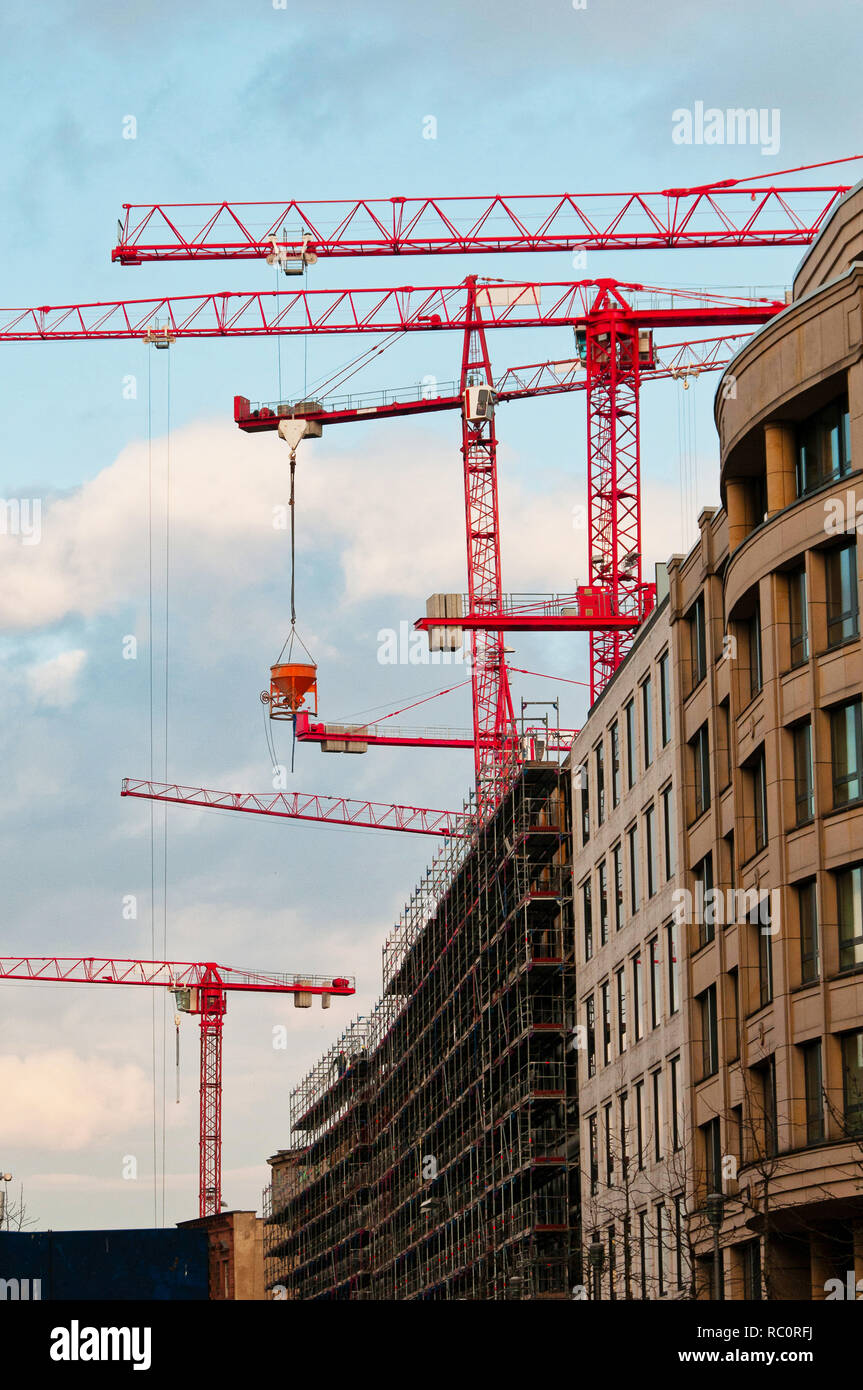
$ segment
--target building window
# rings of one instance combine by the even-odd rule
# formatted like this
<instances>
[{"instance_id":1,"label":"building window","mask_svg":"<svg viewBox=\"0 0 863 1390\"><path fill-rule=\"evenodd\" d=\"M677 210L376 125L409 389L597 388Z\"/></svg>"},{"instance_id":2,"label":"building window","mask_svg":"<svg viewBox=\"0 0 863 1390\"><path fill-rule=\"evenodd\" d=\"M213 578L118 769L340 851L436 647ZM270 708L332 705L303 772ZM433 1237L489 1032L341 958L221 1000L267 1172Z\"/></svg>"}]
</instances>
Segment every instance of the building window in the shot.
<instances>
[{"instance_id":1,"label":"building window","mask_svg":"<svg viewBox=\"0 0 863 1390\"><path fill-rule=\"evenodd\" d=\"M580 792L581 827L582 839L582 845L586 845L590 838L590 808L588 771L587 763L577 770L576 783Z\"/></svg>"},{"instance_id":2,"label":"building window","mask_svg":"<svg viewBox=\"0 0 863 1390\"><path fill-rule=\"evenodd\" d=\"M628 1145L627 1141L628 1125L628 1099L627 1092L623 1091L618 1098L619 1128L619 1146L622 1178L625 1184L627 1176L627 1157Z\"/></svg>"},{"instance_id":3,"label":"building window","mask_svg":"<svg viewBox=\"0 0 863 1390\"><path fill-rule=\"evenodd\" d=\"M650 967L651 1013L651 1024L652 1028L658 1027L661 1021L662 1010L661 987L661 964L658 937L654 937L648 944Z\"/></svg>"},{"instance_id":4,"label":"building window","mask_svg":"<svg viewBox=\"0 0 863 1390\"><path fill-rule=\"evenodd\" d=\"M664 874L666 882L673 877L676 868L675 817L673 794L673 788L670 783L662 792L663 822L664 850Z\"/></svg>"},{"instance_id":5,"label":"building window","mask_svg":"<svg viewBox=\"0 0 863 1390\"><path fill-rule=\"evenodd\" d=\"M588 1122L589 1148L589 1182L591 1195L596 1195L598 1188L598 1149L597 1118L595 1114L589 1117Z\"/></svg>"},{"instance_id":6,"label":"building window","mask_svg":"<svg viewBox=\"0 0 863 1390\"><path fill-rule=\"evenodd\" d=\"M831 711L831 728L833 791L834 805L838 807L857 801L863 796L863 702L858 698Z\"/></svg>"},{"instance_id":7,"label":"building window","mask_svg":"<svg viewBox=\"0 0 863 1390\"><path fill-rule=\"evenodd\" d=\"M660 727L662 748L668 745L671 735L671 694L669 676L669 656L667 651L660 657L659 664L660 686Z\"/></svg>"},{"instance_id":8,"label":"building window","mask_svg":"<svg viewBox=\"0 0 863 1390\"><path fill-rule=\"evenodd\" d=\"M817 910L816 883L813 879L797 887L797 894L800 928L801 952L801 984L808 984L818 980L820 972L819 947L819 932Z\"/></svg>"},{"instance_id":9,"label":"building window","mask_svg":"<svg viewBox=\"0 0 863 1390\"><path fill-rule=\"evenodd\" d=\"M641 687L642 699L642 712L644 763L645 769L652 764L654 753L653 725L652 690L652 680L649 675Z\"/></svg>"},{"instance_id":10,"label":"building window","mask_svg":"<svg viewBox=\"0 0 863 1390\"><path fill-rule=\"evenodd\" d=\"M645 828L647 852L647 893L648 899L656 894L658 884L658 866L656 820L655 808L652 804L645 812Z\"/></svg>"},{"instance_id":11,"label":"building window","mask_svg":"<svg viewBox=\"0 0 863 1390\"><path fill-rule=\"evenodd\" d=\"M605 946L608 941L608 906L607 873L606 864L603 860L598 869L599 909L600 946Z\"/></svg>"},{"instance_id":12,"label":"building window","mask_svg":"<svg viewBox=\"0 0 863 1390\"><path fill-rule=\"evenodd\" d=\"M770 1057L766 1065L753 1070L760 1074L762 1093L763 1132L764 1138L764 1155L775 1156L778 1148L778 1123L775 1057Z\"/></svg>"},{"instance_id":13,"label":"building window","mask_svg":"<svg viewBox=\"0 0 863 1390\"><path fill-rule=\"evenodd\" d=\"M682 1093L680 1071L681 1065L679 1056L671 1059L670 1066L671 1110L671 1128L672 1150L676 1152L682 1148L683 1118L681 1109L682 1101Z\"/></svg>"},{"instance_id":14,"label":"building window","mask_svg":"<svg viewBox=\"0 0 863 1390\"><path fill-rule=\"evenodd\" d=\"M858 864L838 872L836 876L839 947L839 971L852 969L863 965L863 865Z\"/></svg>"},{"instance_id":15,"label":"building window","mask_svg":"<svg viewBox=\"0 0 863 1390\"><path fill-rule=\"evenodd\" d=\"M636 1083L635 1092L636 1124L637 1146L637 1164L639 1171L644 1170L644 1140L645 1136L644 1117L644 1082L640 1081Z\"/></svg>"},{"instance_id":16,"label":"building window","mask_svg":"<svg viewBox=\"0 0 863 1390\"><path fill-rule=\"evenodd\" d=\"M714 940L715 934L715 918L714 885L712 859L712 851L694 866L692 870L694 893L694 909L698 927L698 949Z\"/></svg>"},{"instance_id":17,"label":"building window","mask_svg":"<svg viewBox=\"0 0 863 1390\"><path fill-rule=\"evenodd\" d=\"M797 428L797 496L801 497L819 487L846 474L851 469L850 428L847 398L840 397L799 424Z\"/></svg>"},{"instance_id":18,"label":"building window","mask_svg":"<svg viewBox=\"0 0 863 1390\"><path fill-rule=\"evenodd\" d=\"M614 1183L613 1127L612 1122L612 1107L610 1103L604 1106L604 1130L605 1148L606 1186L611 1187Z\"/></svg>"},{"instance_id":19,"label":"building window","mask_svg":"<svg viewBox=\"0 0 863 1390\"><path fill-rule=\"evenodd\" d=\"M603 1065L608 1065L611 1055L611 1030L610 997L609 985L607 981L602 984L600 989L601 1009L601 1025L602 1055Z\"/></svg>"},{"instance_id":20,"label":"building window","mask_svg":"<svg viewBox=\"0 0 863 1390\"><path fill-rule=\"evenodd\" d=\"M678 954L678 924L673 921L665 928L667 955L667 970L668 992L669 1015L675 1014L680 1006L680 968Z\"/></svg>"},{"instance_id":21,"label":"building window","mask_svg":"<svg viewBox=\"0 0 863 1390\"><path fill-rule=\"evenodd\" d=\"M800 826L811 821L814 815L814 776L812 754L812 728L810 719L794 727L793 731L796 825Z\"/></svg>"},{"instance_id":22,"label":"building window","mask_svg":"<svg viewBox=\"0 0 863 1390\"><path fill-rule=\"evenodd\" d=\"M644 1209L638 1213L639 1235L639 1255L641 1296L643 1300L648 1300L648 1276L647 1253L648 1249L647 1232L647 1213Z\"/></svg>"},{"instance_id":23,"label":"building window","mask_svg":"<svg viewBox=\"0 0 863 1390\"><path fill-rule=\"evenodd\" d=\"M691 608L688 618L690 645L690 656L692 675L691 689L695 688L705 677L707 672L707 659L704 597L702 593Z\"/></svg>"},{"instance_id":24,"label":"building window","mask_svg":"<svg viewBox=\"0 0 863 1390\"><path fill-rule=\"evenodd\" d=\"M859 635L859 607L857 569L857 549L855 541L851 542L826 553L827 631L828 647L833 647Z\"/></svg>"},{"instance_id":25,"label":"building window","mask_svg":"<svg viewBox=\"0 0 863 1390\"><path fill-rule=\"evenodd\" d=\"M632 789L635 784L636 752L636 735L634 705L634 701L630 700L626 705L624 710L626 731L627 783L628 789Z\"/></svg>"},{"instance_id":26,"label":"building window","mask_svg":"<svg viewBox=\"0 0 863 1390\"><path fill-rule=\"evenodd\" d=\"M844 1128L846 1135L863 1135L863 1029L842 1037L843 1076Z\"/></svg>"},{"instance_id":27,"label":"building window","mask_svg":"<svg viewBox=\"0 0 863 1390\"><path fill-rule=\"evenodd\" d=\"M692 753L695 793L695 819L697 819L709 808L711 799L709 757L709 740L707 723L703 723L689 745Z\"/></svg>"},{"instance_id":28,"label":"building window","mask_svg":"<svg viewBox=\"0 0 863 1390\"><path fill-rule=\"evenodd\" d=\"M768 834L767 817L767 793L765 756L763 748L758 754L754 762L752 771L754 806L754 827L755 853L759 852L766 847Z\"/></svg>"},{"instance_id":29,"label":"building window","mask_svg":"<svg viewBox=\"0 0 863 1390\"><path fill-rule=\"evenodd\" d=\"M654 1150L654 1157L656 1162L661 1161L663 1152L663 1140L664 1118L662 1074L661 1069L652 1073L653 1091Z\"/></svg>"},{"instance_id":30,"label":"building window","mask_svg":"<svg viewBox=\"0 0 863 1390\"><path fill-rule=\"evenodd\" d=\"M625 970L622 968L616 972L617 1002L618 1032L618 1050L621 1055L627 1050L627 1023Z\"/></svg>"},{"instance_id":31,"label":"building window","mask_svg":"<svg viewBox=\"0 0 863 1390\"><path fill-rule=\"evenodd\" d=\"M805 563L791 572L788 578L789 594L791 667L795 668L805 664L809 658L808 593Z\"/></svg>"},{"instance_id":32,"label":"building window","mask_svg":"<svg viewBox=\"0 0 863 1390\"><path fill-rule=\"evenodd\" d=\"M585 960L591 959L593 952L593 935L591 889L591 882L589 877L582 886L583 923Z\"/></svg>"},{"instance_id":33,"label":"building window","mask_svg":"<svg viewBox=\"0 0 863 1390\"><path fill-rule=\"evenodd\" d=\"M643 1008L643 989L644 981L641 954L640 952L632 958L633 983L632 1000L633 1022L633 1037L636 1042L640 1040L643 1035L643 1025L644 1021Z\"/></svg>"},{"instance_id":34,"label":"building window","mask_svg":"<svg viewBox=\"0 0 863 1390\"><path fill-rule=\"evenodd\" d=\"M755 612L749 620L748 625L749 668L750 684L750 698L754 698L761 690L763 686L763 658L760 605L756 604Z\"/></svg>"},{"instance_id":35,"label":"building window","mask_svg":"<svg viewBox=\"0 0 863 1390\"><path fill-rule=\"evenodd\" d=\"M591 994L585 1003L586 1031L587 1073L588 1078L593 1077L596 1073L595 1022L595 997Z\"/></svg>"},{"instance_id":36,"label":"building window","mask_svg":"<svg viewBox=\"0 0 863 1390\"><path fill-rule=\"evenodd\" d=\"M605 790L604 767L604 748L601 742L595 749L596 790L597 808L597 819L598 825L603 824L605 817Z\"/></svg>"},{"instance_id":37,"label":"building window","mask_svg":"<svg viewBox=\"0 0 863 1390\"><path fill-rule=\"evenodd\" d=\"M614 908L615 931L621 929L623 917L623 872L621 847L619 843L612 849Z\"/></svg>"},{"instance_id":38,"label":"building window","mask_svg":"<svg viewBox=\"0 0 863 1390\"><path fill-rule=\"evenodd\" d=\"M666 1292L666 1243L668 1234L667 1227L667 1207L661 1202L656 1205L655 1212L657 1243L657 1280L659 1297L663 1297Z\"/></svg>"},{"instance_id":39,"label":"building window","mask_svg":"<svg viewBox=\"0 0 863 1390\"><path fill-rule=\"evenodd\" d=\"M615 1288L616 1268L616 1250L615 1227L613 1223L607 1227L608 1270L609 1284L609 1301L615 1300L616 1294Z\"/></svg>"},{"instance_id":40,"label":"building window","mask_svg":"<svg viewBox=\"0 0 863 1390\"><path fill-rule=\"evenodd\" d=\"M611 757L611 776L612 806L616 808L620 802L621 792L620 740L619 727L617 721L611 725L610 735Z\"/></svg>"},{"instance_id":41,"label":"building window","mask_svg":"<svg viewBox=\"0 0 863 1390\"><path fill-rule=\"evenodd\" d=\"M684 1233L684 1223L683 1197L681 1193L674 1196L675 1222L676 1268L677 1287L680 1292L685 1288Z\"/></svg>"},{"instance_id":42,"label":"building window","mask_svg":"<svg viewBox=\"0 0 863 1390\"><path fill-rule=\"evenodd\" d=\"M762 922L759 918L759 914L756 909L754 924L754 929L757 933L758 947L759 1001L759 1008L773 1001L774 986L773 975L772 924Z\"/></svg>"},{"instance_id":43,"label":"building window","mask_svg":"<svg viewBox=\"0 0 863 1390\"><path fill-rule=\"evenodd\" d=\"M803 1047L806 1121L806 1144L817 1143L824 1139L824 1115L822 1071L822 1053L821 1040L817 1039Z\"/></svg>"},{"instance_id":44,"label":"building window","mask_svg":"<svg viewBox=\"0 0 863 1390\"><path fill-rule=\"evenodd\" d=\"M729 981L731 992L732 1016L732 1026L731 1049L728 1062L738 1060L740 1055L740 1003L738 970L736 967L728 972Z\"/></svg>"},{"instance_id":45,"label":"building window","mask_svg":"<svg viewBox=\"0 0 863 1390\"><path fill-rule=\"evenodd\" d=\"M760 1239L745 1243L742 1250L743 1298L747 1301L762 1301L762 1285Z\"/></svg>"},{"instance_id":46,"label":"building window","mask_svg":"<svg viewBox=\"0 0 863 1390\"><path fill-rule=\"evenodd\" d=\"M700 1013L702 1040L702 1080L716 1073L719 1063L717 1009L717 996L716 985L714 984L697 997Z\"/></svg>"},{"instance_id":47,"label":"building window","mask_svg":"<svg viewBox=\"0 0 863 1390\"><path fill-rule=\"evenodd\" d=\"M629 856L630 898L630 914L634 915L638 911L640 900L639 867L637 843L637 826L633 825L627 832L627 837Z\"/></svg>"},{"instance_id":48,"label":"building window","mask_svg":"<svg viewBox=\"0 0 863 1390\"><path fill-rule=\"evenodd\" d=\"M722 1159L719 1118L715 1117L706 1124L700 1127L704 1153L704 1164L706 1193L722 1192Z\"/></svg>"}]
</instances>

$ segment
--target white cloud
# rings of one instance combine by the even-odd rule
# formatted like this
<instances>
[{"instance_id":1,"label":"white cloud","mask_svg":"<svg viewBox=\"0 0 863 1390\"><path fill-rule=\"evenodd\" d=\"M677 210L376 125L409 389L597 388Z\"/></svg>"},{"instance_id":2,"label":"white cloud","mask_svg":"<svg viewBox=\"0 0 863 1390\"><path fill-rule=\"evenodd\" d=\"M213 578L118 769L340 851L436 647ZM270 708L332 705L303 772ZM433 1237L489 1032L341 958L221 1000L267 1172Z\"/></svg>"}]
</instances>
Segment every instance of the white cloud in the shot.
<instances>
[{"instance_id":1,"label":"white cloud","mask_svg":"<svg viewBox=\"0 0 863 1390\"><path fill-rule=\"evenodd\" d=\"M77 693L77 680L86 662L87 654L82 648L61 652L55 657L28 667L25 672L30 694L37 704L46 707L59 708L73 703Z\"/></svg>"},{"instance_id":2,"label":"white cloud","mask_svg":"<svg viewBox=\"0 0 863 1390\"><path fill-rule=\"evenodd\" d=\"M0 1093L3 1097L3 1137L6 1144L65 1151L79 1150L99 1140L127 1135L146 1122L150 1085L141 1068L133 1065L117 1066L98 1057L83 1058L68 1050L55 1049L24 1057L0 1055Z\"/></svg>"},{"instance_id":3,"label":"white cloud","mask_svg":"<svg viewBox=\"0 0 863 1390\"><path fill-rule=\"evenodd\" d=\"M297 486L298 553L316 560L327 551L343 572L345 605L384 595L405 597L412 618L417 602L431 592L465 584L464 487L458 450L423 436L421 425L388 435L385 427L363 435L363 445L348 453L328 453L326 437L299 459ZM41 628L73 615L89 618L144 599L148 584L148 463L146 445L138 443L125 448L114 462L72 494L45 503L41 545L0 549L0 631ZM287 502L286 449L274 436L251 440L225 425L195 424L174 433L171 463L171 574L177 593L205 598L236 596L270 572L286 571L286 534L273 526L274 509ZM586 531L573 528L573 509L584 504L586 489L583 475L549 486L525 467L502 451L500 514L505 590L561 591L586 578ZM160 573L164 495L164 440L154 445L154 573ZM677 493L667 485L651 485L649 516L677 516ZM664 559L673 547L661 532L644 536L644 552ZM44 682L53 682L46 662Z\"/></svg>"}]
</instances>

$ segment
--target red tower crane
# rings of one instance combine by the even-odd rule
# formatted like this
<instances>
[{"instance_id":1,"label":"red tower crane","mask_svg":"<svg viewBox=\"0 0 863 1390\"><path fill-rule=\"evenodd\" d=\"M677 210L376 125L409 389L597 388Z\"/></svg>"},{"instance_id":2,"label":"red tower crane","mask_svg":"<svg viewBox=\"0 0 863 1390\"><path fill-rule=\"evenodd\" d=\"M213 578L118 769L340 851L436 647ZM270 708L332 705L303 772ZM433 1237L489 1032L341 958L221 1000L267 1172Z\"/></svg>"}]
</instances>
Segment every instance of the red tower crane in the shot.
<instances>
[{"instance_id":1,"label":"red tower crane","mask_svg":"<svg viewBox=\"0 0 863 1390\"><path fill-rule=\"evenodd\" d=\"M594 700L628 648L634 631L653 605L653 589L643 582L641 569L638 389L640 368L654 366L651 329L719 324L723 329L766 321L785 307L783 302L624 285L613 280L551 283L515 282L479 286L475 276L456 286L390 289L237 293L6 311L0 314L0 338L18 341L141 337L150 342L192 337L461 330L464 340L460 392L463 412L469 608L463 623L480 653L473 667L474 743L480 813L495 801L496 789L517 753L506 669L501 659L506 618L501 609L496 469L493 417L472 420L467 409L469 379L492 384L485 335L487 327L574 327L587 371L590 583L582 626L591 629L591 695ZM573 625L551 619L547 627Z\"/></svg>"},{"instance_id":2,"label":"red tower crane","mask_svg":"<svg viewBox=\"0 0 863 1390\"><path fill-rule=\"evenodd\" d=\"M199 1216L217 1215L221 1210L222 1084L222 1031L228 992L245 992L293 994L295 1007L310 1007L313 995L321 996L325 1008L331 996L350 996L356 992L351 978L276 974L242 971L208 962L200 963L113 959L107 958L0 957L0 980L164 987L173 993L179 1011L197 1015L200 1020Z\"/></svg>"}]
</instances>

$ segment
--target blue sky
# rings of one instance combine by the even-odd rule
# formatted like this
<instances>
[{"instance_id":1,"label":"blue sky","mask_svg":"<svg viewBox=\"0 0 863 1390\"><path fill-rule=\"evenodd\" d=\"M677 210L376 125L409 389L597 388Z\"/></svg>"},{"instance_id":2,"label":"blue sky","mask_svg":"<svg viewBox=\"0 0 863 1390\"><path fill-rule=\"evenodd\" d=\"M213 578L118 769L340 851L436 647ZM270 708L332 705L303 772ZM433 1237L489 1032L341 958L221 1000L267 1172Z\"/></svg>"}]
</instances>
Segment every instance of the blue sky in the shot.
<instances>
[{"instance_id":1,"label":"blue sky","mask_svg":"<svg viewBox=\"0 0 863 1390\"><path fill-rule=\"evenodd\" d=\"M150 955L152 937L174 959L214 958L239 967L356 973L359 998L326 1014L289 1011L276 1000L231 1002L225 1037L224 1195L231 1206L256 1206L269 1154L288 1141L288 1091L337 1031L378 997L382 942L434 847L420 839L173 810L167 817L167 911L162 897L163 819L157 812L156 901L151 903L150 810L118 798L120 778L150 769L148 460L152 461L154 772L165 769L165 516L169 450L171 487L167 660L167 772L172 781L265 790L270 777L258 694L289 624L287 545L271 524L272 507L286 500L286 458L275 438L247 439L231 426L232 395L292 395L358 354L360 341L182 343L166 355L134 343L3 345L3 496L42 499L44 532L38 547L0 537L0 680L4 697L2 839L5 897L1 953ZM4 306L275 286L265 265L116 267L109 260L122 202L653 189L758 174L860 150L856 4L732 0L708 7L601 0L415 5L297 5L49 3L8 8L4 18L0 272ZM320 709L330 719L390 710L452 681L444 669L378 664L378 631L419 616L428 592L464 584L458 423L448 415L334 430L302 448L298 476L299 629L319 661ZM15 985L0 994L0 1165L23 1181L30 1214L44 1227L131 1226L153 1221L153 1099L150 1001L130 990ZM570 520L585 491L584 399L576 397L508 406L498 414L505 588L555 590L586 577L582 539ZM790 281L798 250L593 255L577 273L566 256L318 263L310 286L453 284L469 272L549 281L605 274L659 285L778 286ZM682 547L698 507L718 500L711 382L705 378L685 395L672 383L645 388L642 442L646 552L655 561ZM292 787L440 807L460 806L472 773L470 755L377 750L346 760L299 748ZM195 1214L198 1037L189 1019L182 1028L180 1106L173 1103L173 1021L166 1017L165 1221ZM772 160L751 147L674 145L671 112L695 103L780 109L782 147ZM457 374L458 340L415 334L379 358L354 384L377 387ZM586 679L586 641L517 638L514 664L577 682ZM495 366L571 354L567 332L492 336ZM584 717L583 687L520 679L516 696L560 695L565 723ZM681 436L694 454L696 505L680 517ZM464 689L429 707L428 722L468 723ZM162 1193L161 997L157 1004L157 1188ZM272 1049L273 1025L290 1026L289 1052ZM123 638L138 637L138 660L123 660ZM137 919L121 915L127 894L138 897ZM138 1158L137 1180L122 1177L126 1156ZM422 138L426 116L437 118L437 139ZM137 139L122 139L126 116L136 117Z\"/></svg>"}]
</instances>

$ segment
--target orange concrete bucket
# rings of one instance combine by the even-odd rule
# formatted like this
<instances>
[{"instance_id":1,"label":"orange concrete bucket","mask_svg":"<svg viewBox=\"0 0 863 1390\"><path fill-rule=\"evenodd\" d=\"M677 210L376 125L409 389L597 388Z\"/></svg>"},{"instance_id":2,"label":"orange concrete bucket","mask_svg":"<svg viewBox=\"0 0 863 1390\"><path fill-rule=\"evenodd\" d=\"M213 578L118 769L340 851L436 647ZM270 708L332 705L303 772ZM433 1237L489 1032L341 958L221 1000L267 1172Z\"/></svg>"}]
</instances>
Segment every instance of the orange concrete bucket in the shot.
<instances>
[{"instance_id":1,"label":"orange concrete bucket","mask_svg":"<svg viewBox=\"0 0 863 1390\"><path fill-rule=\"evenodd\" d=\"M271 666L271 696L277 695L277 704L283 708L287 707L294 712L302 706L307 695L316 693L316 680L317 668L315 664L309 663L292 662Z\"/></svg>"}]
</instances>

